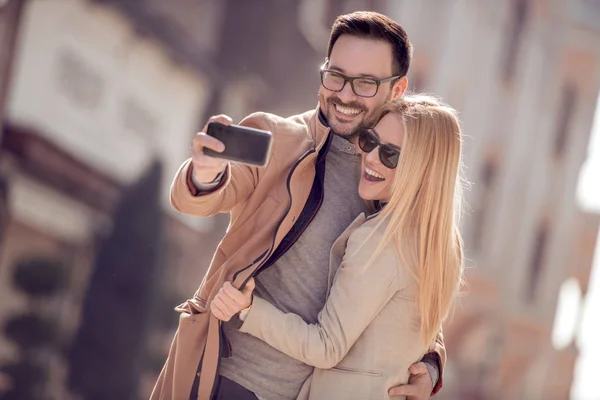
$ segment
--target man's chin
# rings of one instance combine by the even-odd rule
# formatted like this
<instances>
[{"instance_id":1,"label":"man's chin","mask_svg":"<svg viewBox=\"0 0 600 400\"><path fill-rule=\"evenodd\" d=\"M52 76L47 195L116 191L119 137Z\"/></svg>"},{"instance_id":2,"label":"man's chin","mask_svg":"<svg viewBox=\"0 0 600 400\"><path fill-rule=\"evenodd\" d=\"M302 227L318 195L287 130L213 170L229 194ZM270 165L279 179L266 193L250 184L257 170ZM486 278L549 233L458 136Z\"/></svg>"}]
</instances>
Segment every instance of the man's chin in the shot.
<instances>
[{"instance_id":1,"label":"man's chin","mask_svg":"<svg viewBox=\"0 0 600 400\"><path fill-rule=\"evenodd\" d=\"M332 127L332 131L339 136L346 137L344 138L350 139L356 136L356 130L341 130L337 129L334 127Z\"/></svg>"},{"instance_id":2,"label":"man's chin","mask_svg":"<svg viewBox=\"0 0 600 400\"><path fill-rule=\"evenodd\" d=\"M361 123L352 122L354 123L345 123L335 119L332 121L330 121L330 126L333 131L338 135L346 137L351 137L355 136Z\"/></svg>"}]
</instances>

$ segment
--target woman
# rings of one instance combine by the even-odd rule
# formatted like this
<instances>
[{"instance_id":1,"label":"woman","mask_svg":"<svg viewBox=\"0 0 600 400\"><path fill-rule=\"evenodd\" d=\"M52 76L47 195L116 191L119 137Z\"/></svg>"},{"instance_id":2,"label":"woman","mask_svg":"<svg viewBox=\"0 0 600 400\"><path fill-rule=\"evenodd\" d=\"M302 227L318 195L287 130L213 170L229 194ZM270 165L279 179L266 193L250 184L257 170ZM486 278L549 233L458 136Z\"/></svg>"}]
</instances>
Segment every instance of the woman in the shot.
<instances>
[{"instance_id":1,"label":"woman","mask_svg":"<svg viewBox=\"0 0 600 400\"><path fill-rule=\"evenodd\" d=\"M211 312L225 322L240 311L241 330L259 338L280 351L316 368L303 387L299 398L322 399L388 399L387 389L408 382L410 365L419 360L427 351L449 310L460 284L462 272L462 243L458 229L460 202L461 131L454 111L431 96L417 95L387 104L375 129L366 129L359 134L358 143L363 155L362 162L363 174L359 184L359 193L362 198L383 206L371 217L359 216L334 244L331 250L330 281L327 301L315 324L308 324L295 314L285 314L264 300L252 295L253 281L240 293L227 282L211 304Z\"/></svg>"}]
</instances>

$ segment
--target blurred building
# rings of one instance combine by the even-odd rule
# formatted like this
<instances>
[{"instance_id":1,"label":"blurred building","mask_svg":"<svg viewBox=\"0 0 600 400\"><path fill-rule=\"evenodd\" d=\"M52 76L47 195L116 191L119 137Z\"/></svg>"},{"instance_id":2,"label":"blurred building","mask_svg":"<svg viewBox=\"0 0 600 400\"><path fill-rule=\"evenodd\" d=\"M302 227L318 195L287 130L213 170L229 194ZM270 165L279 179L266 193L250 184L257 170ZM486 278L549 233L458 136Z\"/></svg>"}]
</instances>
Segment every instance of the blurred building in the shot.
<instances>
[{"instance_id":1,"label":"blurred building","mask_svg":"<svg viewBox=\"0 0 600 400\"><path fill-rule=\"evenodd\" d=\"M441 399L567 399L569 395L577 349L573 341L576 327L561 343L551 341L557 304L563 283L576 291L569 294L585 298L599 223L598 216L583 212L577 207L576 190L580 168L585 159L600 83L600 2L587 0L524 0L463 2L390 2L389 14L406 28L415 48L415 58L409 78L416 88L438 94L460 111L465 135L465 160L468 179L475 184L466 192L469 205L463 231L466 241L468 288L445 330L449 357Z\"/></svg>"},{"instance_id":2,"label":"blurred building","mask_svg":"<svg viewBox=\"0 0 600 400\"><path fill-rule=\"evenodd\" d=\"M12 68L12 57L14 50L19 22L23 4L23 0L13 0L11 1L0 2L0 127L4 117L4 111L6 99L10 72ZM6 193L6 182L0 174L0 238L6 225L7 220ZM2 129L0 129L0 143L2 136Z\"/></svg>"},{"instance_id":3,"label":"blurred building","mask_svg":"<svg viewBox=\"0 0 600 400\"><path fill-rule=\"evenodd\" d=\"M160 160L164 171L163 194L166 260L163 289L175 299L182 300L193 292L210 260L212 251L220 239L209 234L213 228L223 229L215 219L191 219L174 213L168 203L168 187L177 167L188 156L191 137L197 130L211 90L209 77L182 56L183 51L169 46L149 30L147 21L140 17L136 19L114 7L86 0L31 0L24 3L20 18L0 19L0 42L9 43L13 38L3 32L17 33L13 59L3 53L9 49L3 46L0 61L0 73L9 74L0 155L0 172L6 188L7 216L0 248L0 326L10 317L31 307L26 297L13 287L14 265L22 260L33 256L60 259L70 266L71 278L67 294L44 310L58 320L69 335L73 335L78 325L80 309L99 244L110 230L112 213L123 189L136 180L155 159ZM47 392L58 399L68 398L63 387L68 368L63 362L51 360L51 377ZM0 335L0 365L18 357L15 346ZM163 334L160 346L166 349L172 336L171 330ZM16 2L11 0L6 7L16 9ZM207 22L212 17L208 14L202 14Z\"/></svg>"},{"instance_id":4,"label":"blurred building","mask_svg":"<svg viewBox=\"0 0 600 400\"><path fill-rule=\"evenodd\" d=\"M210 114L227 113L237 121L256 109L289 116L313 108L317 103L318 69L324 58L330 25L337 15L360 9L373 9L390 15L406 28L416 50L409 82L414 88L439 94L461 112L465 134L465 157L468 179L475 183L466 195L470 207L463 230L469 259L468 292L446 328L449 359L440 399L567 399L578 349L568 339L558 346L551 339L559 292L564 282L575 282L584 298L600 219L577 209L575 194L578 173L585 156L600 81L600 0L423 1L395 0L309 0L279 1L197 0L173 2L158 0L9 0L3 8L0 0L0 120L4 117L0 141L0 171L7 203L4 214L0 206L0 322L30 306L12 284L13 265L25 256L49 256L62 259L71 266L72 278L67 295L47 310L74 334L78 325L80 309L98 248L112 226L112 213L123 192L156 158L164 164L165 266L160 285L177 300L190 296L199 284L228 218L194 219L175 214L168 204L168 185L179 164L188 156L190 139ZM68 398L63 384L69 367L55 360L49 392L57 398ZM0 363L18 356L13 344L0 336ZM149 339L158 348L167 350L173 331L152 333ZM142 377L142 398L153 385L155 376Z\"/></svg>"},{"instance_id":5,"label":"blurred building","mask_svg":"<svg viewBox=\"0 0 600 400\"><path fill-rule=\"evenodd\" d=\"M209 115L226 112L237 120L258 109L288 115L316 107L319 67L323 57L331 19L353 6L344 1L323 2L310 0L291 2L268 0L257 2L205 0L172 4L157 0L10 0L0 15L0 38L2 57L0 63L0 107L3 125L0 147L0 175L6 184L6 222L0 248L0 323L32 307L27 298L14 287L13 278L16 263L31 256L63 260L70 267L71 281L66 294L43 310L61 323L67 332L66 345L77 332L82 304L100 243L111 230L113 212L125 188L135 182L155 158L164 166L163 196L166 257L160 285L173 299L173 305L191 295L199 283L227 224L227 218L196 219L175 214L168 204L168 187L177 168L188 155L191 138ZM69 398L66 382L68 368L63 359L50 358L51 376L46 392L56 398ZM14 343L0 335L0 365L20 357ZM150 344L166 352L176 325L168 332L149 332ZM155 375L141 377L141 397L146 397L154 382ZM369 8L375 1L353 2L359 8ZM12 382L0 378L0 392Z\"/></svg>"}]
</instances>

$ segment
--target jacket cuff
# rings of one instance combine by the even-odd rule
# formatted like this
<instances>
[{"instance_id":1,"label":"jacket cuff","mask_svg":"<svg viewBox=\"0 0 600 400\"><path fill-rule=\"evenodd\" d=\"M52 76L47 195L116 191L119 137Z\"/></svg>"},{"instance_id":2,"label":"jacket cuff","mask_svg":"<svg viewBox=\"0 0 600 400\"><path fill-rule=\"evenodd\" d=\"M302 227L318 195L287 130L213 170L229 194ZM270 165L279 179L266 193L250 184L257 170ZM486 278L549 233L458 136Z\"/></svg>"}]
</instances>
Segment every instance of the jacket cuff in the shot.
<instances>
[{"instance_id":1,"label":"jacket cuff","mask_svg":"<svg viewBox=\"0 0 600 400\"><path fill-rule=\"evenodd\" d=\"M186 176L186 183L189 191L192 196L197 197L203 195L209 194L216 191L222 187L225 180L224 177L228 169L227 166L225 170L218 174L216 178L210 183L204 184L197 186L193 181L193 164L190 162L187 169Z\"/></svg>"},{"instance_id":2,"label":"jacket cuff","mask_svg":"<svg viewBox=\"0 0 600 400\"><path fill-rule=\"evenodd\" d=\"M422 358L422 362L426 363L427 368L433 383L433 389L431 394L432 396L439 392L442 387L443 383L442 370L440 357L437 353L433 352L432 353L428 353Z\"/></svg>"},{"instance_id":3,"label":"jacket cuff","mask_svg":"<svg viewBox=\"0 0 600 400\"><path fill-rule=\"evenodd\" d=\"M249 310L243 322L238 317L238 328L241 332L248 333L252 334L260 331L259 327L263 318L259 317L262 315L268 315L269 309L273 307L270 303L257 296L253 296L253 300L252 305Z\"/></svg>"}]
</instances>

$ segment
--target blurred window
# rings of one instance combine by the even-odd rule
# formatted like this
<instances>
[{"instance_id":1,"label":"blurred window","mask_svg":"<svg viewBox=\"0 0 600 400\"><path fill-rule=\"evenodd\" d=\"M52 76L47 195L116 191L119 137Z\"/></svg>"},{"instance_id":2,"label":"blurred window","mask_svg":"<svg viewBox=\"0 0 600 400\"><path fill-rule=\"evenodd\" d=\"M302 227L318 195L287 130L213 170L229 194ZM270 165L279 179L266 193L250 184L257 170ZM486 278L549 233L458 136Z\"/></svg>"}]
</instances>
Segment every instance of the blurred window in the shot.
<instances>
[{"instance_id":1,"label":"blurred window","mask_svg":"<svg viewBox=\"0 0 600 400\"><path fill-rule=\"evenodd\" d=\"M495 156L489 155L484 162L479 181L482 186L482 193L476 213L472 235L473 250L477 252L481 250L485 236L485 229L488 217L488 212L494 197L493 195L495 183L498 175L498 167Z\"/></svg>"},{"instance_id":2,"label":"blurred window","mask_svg":"<svg viewBox=\"0 0 600 400\"><path fill-rule=\"evenodd\" d=\"M532 302L536 297L540 279L542 274L546 250L549 237L549 228L547 222L542 222L538 227L534 241L531 256L527 290L525 296L528 302Z\"/></svg>"},{"instance_id":3,"label":"blurred window","mask_svg":"<svg viewBox=\"0 0 600 400\"><path fill-rule=\"evenodd\" d=\"M563 86L560 103L557 113L558 117L556 127L554 143L554 158L560 158L563 156L564 151L568 137L571 122L577 103L577 93L576 88L572 83L568 83Z\"/></svg>"},{"instance_id":4,"label":"blurred window","mask_svg":"<svg viewBox=\"0 0 600 400\"><path fill-rule=\"evenodd\" d=\"M508 23L509 29L507 35L507 42L502 74L504 79L510 84L515 73L522 40L522 37L525 30L529 9L528 0L513 0L512 8Z\"/></svg>"}]
</instances>

